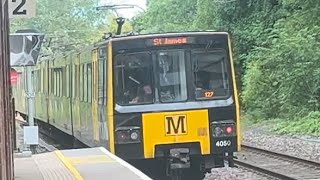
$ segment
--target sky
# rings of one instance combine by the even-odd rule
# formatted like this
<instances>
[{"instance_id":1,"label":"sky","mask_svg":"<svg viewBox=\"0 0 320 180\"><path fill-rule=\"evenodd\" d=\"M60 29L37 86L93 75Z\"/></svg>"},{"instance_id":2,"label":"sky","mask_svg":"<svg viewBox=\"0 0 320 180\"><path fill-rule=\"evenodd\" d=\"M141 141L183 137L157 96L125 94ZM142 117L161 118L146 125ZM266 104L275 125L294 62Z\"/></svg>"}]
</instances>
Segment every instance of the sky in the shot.
<instances>
[{"instance_id":1,"label":"sky","mask_svg":"<svg viewBox=\"0 0 320 180\"><path fill-rule=\"evenodd\" d=\"M139 6L144 9L146 9L146 0L101 0L99 4L101 5L112 4L118 4L116 5L125 4L131 4ZM136 15L140 12L142 11L142 10L136 7L135 8L121 9L117 10L118 14L123 17L126 18L130 19Z\"/></svg>"}]
</instances>

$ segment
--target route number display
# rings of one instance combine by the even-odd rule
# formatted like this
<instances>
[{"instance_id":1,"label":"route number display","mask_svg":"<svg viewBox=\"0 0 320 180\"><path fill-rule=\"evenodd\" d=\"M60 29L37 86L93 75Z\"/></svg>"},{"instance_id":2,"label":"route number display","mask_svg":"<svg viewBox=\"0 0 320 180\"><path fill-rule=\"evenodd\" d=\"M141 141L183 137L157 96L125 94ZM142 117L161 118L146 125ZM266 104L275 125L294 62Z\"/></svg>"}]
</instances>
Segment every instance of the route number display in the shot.
<instances>
[{"instance_id":1,"label":"route number display","mask_svg":"<svg viewBox=\"0 0 320 180\"><path fill-rule=\"evenodd\" d=\"M9 17L10 19L17 18L31 18L36 16L36 0L9 0Z\"/></svg>"}]
</instances>

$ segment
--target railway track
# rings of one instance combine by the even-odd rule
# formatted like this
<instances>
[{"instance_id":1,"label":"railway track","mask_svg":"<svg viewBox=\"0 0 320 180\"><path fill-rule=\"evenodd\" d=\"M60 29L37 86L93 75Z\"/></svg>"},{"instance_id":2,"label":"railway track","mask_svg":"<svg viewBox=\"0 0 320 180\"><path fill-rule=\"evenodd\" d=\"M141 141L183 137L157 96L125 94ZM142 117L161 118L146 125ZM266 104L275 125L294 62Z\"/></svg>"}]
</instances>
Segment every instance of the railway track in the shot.
<instances>
[{"instance_id":1,"label":"railway track","mask_svg":"<svg viewBox=\"0 0 320 180\"><path fill-rule=\"evenodd\" d=\"M320 163L299 158L287 155L253 147L245 145L242 145L242 151L237 154L237 159L235 159L235 164L273 177L276 179L293 180L316 179L320 179Z\"/></svg>"}]
</instances>

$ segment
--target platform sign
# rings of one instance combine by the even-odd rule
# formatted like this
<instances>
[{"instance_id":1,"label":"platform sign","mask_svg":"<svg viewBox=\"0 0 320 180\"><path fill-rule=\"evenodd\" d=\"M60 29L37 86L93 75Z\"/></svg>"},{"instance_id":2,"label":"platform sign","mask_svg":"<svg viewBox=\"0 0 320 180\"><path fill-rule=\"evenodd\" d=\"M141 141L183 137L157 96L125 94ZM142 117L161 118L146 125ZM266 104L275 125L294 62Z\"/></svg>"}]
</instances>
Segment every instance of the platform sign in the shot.
<instances>
[{"instance_id":1,"label":"platform sign","mask_svg":"<svg viewBox=\"0 0 320 180\"><path fill-rule=\"evenodd\" d=\"M17 33L13 34L10 34L10 63L11 67L28 66L34 66L37 62L40 52L42 44L43 44L44 34L36 33Z\"/></svg>"},{"instance_id":2,"label":"platform sign","mask_svg":"<svg viewBox=\"0 0 320 180\"><path fill-rule=\"evenodd\" d=\"M16 18L32 18L36 16L36 0L9 0L9 19Z\"/></svg>"}]
</instances>

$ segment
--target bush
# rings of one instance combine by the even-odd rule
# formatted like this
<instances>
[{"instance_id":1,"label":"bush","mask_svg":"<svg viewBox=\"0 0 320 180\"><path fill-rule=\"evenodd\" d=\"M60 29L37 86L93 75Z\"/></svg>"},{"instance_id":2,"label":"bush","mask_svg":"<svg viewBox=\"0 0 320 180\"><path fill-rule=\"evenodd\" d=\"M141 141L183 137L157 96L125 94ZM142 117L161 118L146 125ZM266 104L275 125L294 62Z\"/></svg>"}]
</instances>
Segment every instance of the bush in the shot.
<instances>
[{"instance_id":1,"label":"bush","mask_svg":"<svg viewBox=\"0 0 320 180\"><path fill-rule=\"evenodd\" d=\"M277 124L273 130L281 134L303 134L316 135L316 136L320 135L320 111L313 111L312 113L311 111L308 115L301 118L299 118L283 120Z\"/></svg>"}]
</instances>

